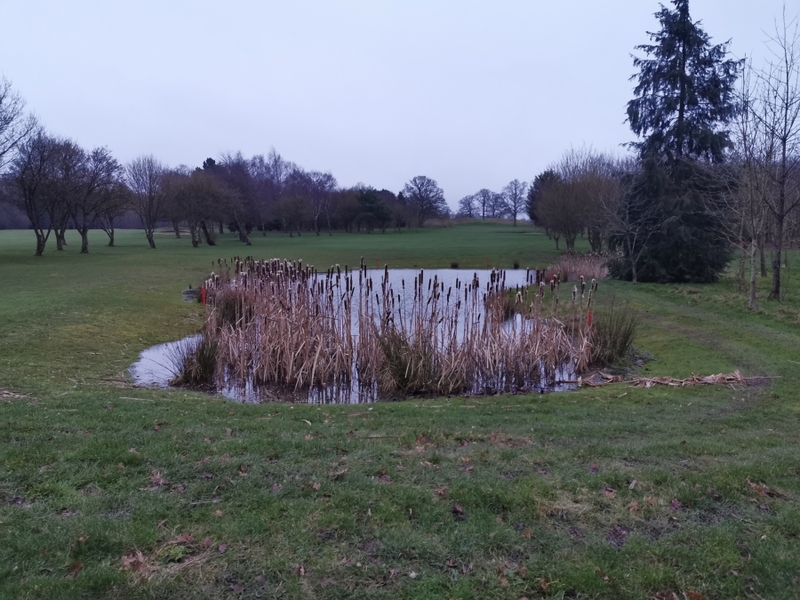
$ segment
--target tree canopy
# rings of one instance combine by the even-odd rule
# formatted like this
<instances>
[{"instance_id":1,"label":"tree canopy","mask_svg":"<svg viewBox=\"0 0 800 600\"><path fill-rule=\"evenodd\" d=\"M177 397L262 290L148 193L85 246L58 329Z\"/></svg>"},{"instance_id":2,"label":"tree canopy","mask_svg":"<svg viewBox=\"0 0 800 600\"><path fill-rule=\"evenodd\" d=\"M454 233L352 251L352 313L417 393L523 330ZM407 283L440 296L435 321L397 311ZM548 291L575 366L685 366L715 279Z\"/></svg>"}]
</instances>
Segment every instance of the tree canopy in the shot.
<instances>
[{"instance_id":1,"label":"tree canopy","mask_svg":"<svg viewBox=\"0 0 800 600\"><path fill-rule=\"evenodd\" d=\"M717 162L723 159L724 153L731 145L729 134L724 126L736 115L735 86L742 62L727 58L728 42L712 46L710 37L701 27L701 23L691 20L688 0L672 0L673 11L663 6L655 15L662 27L658 32L647 32L653 43L637 46L647 57L634 57L634 65L640 71L631 78L637 82L634 92L635 97L627 105L627 118L632 130L642 140L630 144L639 151L641 157L679 159L683 157L703 158Z\"/></svg>"}]
</instances>

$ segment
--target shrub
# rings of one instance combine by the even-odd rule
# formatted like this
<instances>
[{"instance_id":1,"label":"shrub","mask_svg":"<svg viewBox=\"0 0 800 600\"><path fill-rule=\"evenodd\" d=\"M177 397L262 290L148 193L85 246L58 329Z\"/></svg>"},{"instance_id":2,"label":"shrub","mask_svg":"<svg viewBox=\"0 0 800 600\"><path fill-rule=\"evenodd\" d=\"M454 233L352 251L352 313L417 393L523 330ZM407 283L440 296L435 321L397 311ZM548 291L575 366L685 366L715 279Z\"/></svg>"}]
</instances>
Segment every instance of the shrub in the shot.
<instances>
[{"instance_id":1,"label":"shrub","mask_svg":"<svg viewBox=\"0 0 800 600\"><path fill-rule=\"evenodd\" d=\"M638 318L630 309L628 303L620 304L613 297L611 303L606 306L601 306L596 309L593 321L591 338L592 342L592 358L593 362L609 365L621 363L628 359L631 353L638 324Z\"/></svg>"}]
</instances>

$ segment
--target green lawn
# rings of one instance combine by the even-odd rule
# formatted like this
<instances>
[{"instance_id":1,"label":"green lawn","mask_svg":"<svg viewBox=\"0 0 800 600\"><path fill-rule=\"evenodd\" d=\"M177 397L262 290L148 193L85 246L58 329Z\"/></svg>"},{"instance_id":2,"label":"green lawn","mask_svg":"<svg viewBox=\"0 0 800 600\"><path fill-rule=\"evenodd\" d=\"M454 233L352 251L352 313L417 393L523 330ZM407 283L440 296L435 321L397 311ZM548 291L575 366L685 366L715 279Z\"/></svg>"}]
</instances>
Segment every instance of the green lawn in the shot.
<instances>
[{"instance_id":1,"label":"green lawn","mask_svg":"<svg viewBox=\"0 0 800 600\"><path fill-rule=\"evenodd\" d=\"M763 378L753 387L633 388L626 384L555 394L419 400L363 406L243 405L195 392L132 388L125 371L143 348L199 330L201 306L183 302L179 291L202 280L218 257L244 256L298 258L324 269L332 263L404 266L477 268L545 265L557 256L553 242L523 226L468 225L390 233L253 237L253 247L244 247L226 233L218 247L193 249L188 241L159 236L157 250L148 250L142 232L118 232L118 248L105 248L103 233L90 236L90 255L79 255L77 235L62 254L50 248L37 260L31 232L0 232L0 598L674 598L796 598L800 580L800 402L800 284L790 278L788 298L751 315L731 279L709 286L662 286L601 282L599 298L625 300L642 318L637 348L651 356L641 374L683 376L733 371Z\"/></svg>"}]
</instances>

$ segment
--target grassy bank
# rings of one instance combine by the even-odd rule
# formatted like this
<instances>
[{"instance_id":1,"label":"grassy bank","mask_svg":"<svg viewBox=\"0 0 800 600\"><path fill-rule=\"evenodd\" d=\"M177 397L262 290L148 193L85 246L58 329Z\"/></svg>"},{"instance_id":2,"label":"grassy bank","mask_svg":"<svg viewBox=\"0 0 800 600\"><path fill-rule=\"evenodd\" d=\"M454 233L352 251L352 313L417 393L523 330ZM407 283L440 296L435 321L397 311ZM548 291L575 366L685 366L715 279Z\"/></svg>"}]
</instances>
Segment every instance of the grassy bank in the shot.
<instances>
[{"instance_id":1,"label":"grassy bank","mask_svg":"<svg viewBox=\"0 0 800 600\"><path fill-rule=\"evenodd\" d=\"M240 405L194 392L131 388L124 372L142 349L198 330L202 316L199 306L181 301L180 290L198 283L218 257L246 254L303 259L318 266L377 261L380 265L473 268L486 266L543 266L555 257L553 242L526 229L492 225L381 234L255 238L249 249L225 235L218 248L192 249L187 240L158 239L159 249L150 252L141 232L120 232L117 248L104 248L102 234L91 238L90 255L77 255L77 237L67 251L33 259L30 232L0 232L0 597L233 598L641 598L646 597L793 598L800 583L798 401L800 285L789 280L789 297L782 304L762 302L764 311L750 315L728 280L709 286L656 286L602 282L600 298L626 299L643 320L637 346L652 356L642 374L683 376L739 370L762 379L753 387L633 388L623 384L562 394L422 400L364 406Z\"/></svg>"}]
</instances>

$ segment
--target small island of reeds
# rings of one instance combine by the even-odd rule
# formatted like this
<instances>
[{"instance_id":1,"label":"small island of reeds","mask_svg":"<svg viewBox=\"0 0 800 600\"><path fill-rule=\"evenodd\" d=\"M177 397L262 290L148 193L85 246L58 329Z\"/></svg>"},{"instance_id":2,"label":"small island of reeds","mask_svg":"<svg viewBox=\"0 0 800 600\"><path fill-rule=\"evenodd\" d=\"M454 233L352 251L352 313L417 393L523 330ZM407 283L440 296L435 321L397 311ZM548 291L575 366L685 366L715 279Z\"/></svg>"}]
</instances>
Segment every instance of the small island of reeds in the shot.
<instances>
[{"instance_id":1,"label":"small island of reeds","mask_svg":"<svg viewBox=\"0 0 800 600\"><path fill-rule=\"evenodd\" d=\"M440 278L440 272L368 270L363 262L356 270L337 265L323 272L301 262L276 259L260 261L249 257L218 261L219 269L204 282L204 296L209 307L202 333L177 353L175 385L233 391L234 395L250 400L306 398L317 402L363 402L420 395L485 394L566 389L591 364L592 332L591 303L596 283L578 282L560 299L558 275L527 271L524 284L506 285L506 272L498 270L470 274Z\"/></svg>"}]
</instances>

